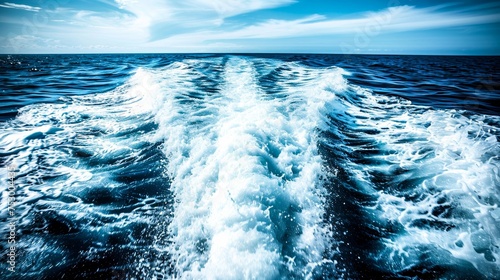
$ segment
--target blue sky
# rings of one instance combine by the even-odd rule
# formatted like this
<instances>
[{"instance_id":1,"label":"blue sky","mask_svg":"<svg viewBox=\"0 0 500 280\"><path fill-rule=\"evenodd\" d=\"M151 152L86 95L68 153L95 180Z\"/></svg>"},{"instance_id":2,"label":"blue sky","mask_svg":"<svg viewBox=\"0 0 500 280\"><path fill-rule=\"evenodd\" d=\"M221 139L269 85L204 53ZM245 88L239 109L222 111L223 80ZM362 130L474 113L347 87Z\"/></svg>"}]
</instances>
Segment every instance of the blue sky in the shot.
<instances>
[{"instance_id":1,"label":"blue sky","mask_svg":"<svg viewBox=\"0 0 500 280\"><path fill-rule=\"evenodd\" d=\"M166 0L35 0L0 0L0 53L109 53L124 52L128 53L171 52L257 52L358 54L364 53L387 54L500 54L500 1L472 1L468 0L449 2L442 1L410 0L321 1L317 0L186 0L182 1Z\"/></svg>"}]
</instances>

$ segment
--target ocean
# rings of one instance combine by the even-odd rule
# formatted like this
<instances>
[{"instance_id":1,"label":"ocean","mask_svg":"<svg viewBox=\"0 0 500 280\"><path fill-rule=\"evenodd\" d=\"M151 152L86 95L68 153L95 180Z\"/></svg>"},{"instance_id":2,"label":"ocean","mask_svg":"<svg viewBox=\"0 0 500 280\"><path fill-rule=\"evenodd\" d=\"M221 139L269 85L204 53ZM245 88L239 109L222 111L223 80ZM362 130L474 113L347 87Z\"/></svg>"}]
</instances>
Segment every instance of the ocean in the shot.
<instances>
[{"instance_id":1,"label":"ocean","mask_svg":"<svg viewBox=\"0 0 500 280\"><path fill-rule=\"evenodd\" d=\"M0 210L1 275L3 279L500 279L500 57L273 54L80 54L71 55L0 55L0 187L3 195Z\"/></svg>"}]
</instances>

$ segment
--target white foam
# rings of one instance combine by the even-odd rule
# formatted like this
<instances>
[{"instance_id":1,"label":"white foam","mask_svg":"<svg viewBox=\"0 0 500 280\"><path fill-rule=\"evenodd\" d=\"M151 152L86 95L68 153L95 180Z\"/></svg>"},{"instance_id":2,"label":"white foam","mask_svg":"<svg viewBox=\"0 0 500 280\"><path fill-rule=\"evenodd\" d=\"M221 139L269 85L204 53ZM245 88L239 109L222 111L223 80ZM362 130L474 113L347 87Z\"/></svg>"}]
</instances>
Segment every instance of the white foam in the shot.
<instances>
[{"instance_id":1,"label":"white foam","mask_svg":"<svg viewBox=\"0 0 500 280\"><path fill-rule=\"evenodd\" d=\"M287 87L289 97L285 100L270 100L257 85L256 74L251 62L245 59L231 58L225 66L224 85L219 97L205 101L204 107L213 108L211 118L216 121L200 127L191 125L190 119L198 115L195 104L190 107L166 101L157 119L160 124L159 134L165 138L164 149L169 158L168 172L173 179L172 185L177 201L170 229L173 243L172 252L176 260L177 273L183 278L226 279L271 279L290 274L306 278L315 266L323 261L322 256L326 248L326 230L322 225L324 201L322 197L323 191L319 177L322 173L322 161L316 149L317 128L322 125L326 106L336 98L327 87L339 90L344 82L339 71L330 71L323 76L313 75L297 65L291 65L294 71L313 76L315 80L298 88ZM165 100L175 100L175 95L171 95Z\"/></svg>"},{"instance_id":2,"label":"white foam","mask_svg":"<svg viewBox=\"0 0 500 280\"><path fill-rule=\"evenodd\" d=\"M1 124L0 137L0 153L5 154L5 164L15 163L18 168L15 173L17 208L20 217L25 217L32 209L36 205L50 202L50 208L59 209L58 214L70 209L68 216L77 215L81 212L92 213L92 211L85 212L86 207L80 201L76 206L60 205L54 200L64 194L71 196L77 195L87 188L94 187L112 187L116 185L112 178L108 168L103 170L98 166L90 167L80 161L78 157L71 154L79 148L95 160L114 160L121 158L134 158L138 152L136 146L151 137L138 134L133 137L123 137L119 136L139 127L153 117L156 104L150 97L155 95L156 86L152 79L152 73L140 68L124 85L106 93L81 96L66 97L60 102L52 104L41 103L23 107L16 118ZM0 211L5 215L8 203L1 203ZM6 187L7 180L0 180L1 187ZM7 196L2 192L2 200L7 202Z\"/></svg>"},{"instance_id":3,"label":"white foam","mask_svg":"<svg viewBox=\"0 0 500 280\"><path fill-rule=\"evenodd\" d=\"M397 98L379 96L348 83L341 75L349 74L339 68L311 69L297 64L263 60L259 75L250 59L231 57L226 64L219 91L208 94L198 82L204 76L195 69L200 60L187 60L154 70L140 69L123 85L107 93L66 98L61 103L32 105L22 108L16 119L3 125L0 135L0 152L6 154L6 163L15 162L20 166L18 177L20 205L33 201L44 203L41 197L57 197L64 193L74 194L87 186L117 187L105 169L85 166L72 156L68 147L78 147L97 159L135 158L138 154L137 147L144 141L163 141L163 151L168 158L166 171L172 180L171 188L175 195L175 210L168 231L172 245L166 249L174 259L176 277L202 279L235 279L312 278L315 267L330 261L322 258L331 240L327 225L323 224L325 193L320 179L326 172L317 148L319 130L334 130L329 119L334 114L341 115L352 129L351 133L376 143L383 154L366 156L376 160L377 164L353 165L348 167L355 180L378 199L372 210L382 219L401 224L405 233L384 240L386 248L379 253L397 272L418 265L422 247L445 252L452 258L468 261L489 278L498 275L500 258L499 159L498 128L487 123L500 122L497 117L467 116L464 112L449 110L431 110ZM98 206L84 205L77 199L75 203L50 203L59 213L90 224L91 215L100 215ZM282 65L275 88L280 90L278 98L259 87L258 77L269 74ZM119 227L151 211L150 205L145 202L133 206L134 212L119 217L108 227ZM381 189L370 182L375 171L392 178L392 189ZM153 121L159 126L156 132L124 137L127 133ZM46 175L59 177L46 185L38 179ZM377 130L375 134L362 133L364 129ZM416 179L414 185L408 186L410 179ZM223 60L207 61L216 64ZM432 225L418 225L423 221ZM352 150L364 148L353 146Z\"/></svg>"},{"instance_id":4,"label":"white foam","mask_svg":"<svg viewBox=\"0 0 500 280\"><path fill-rule=\"evenodd\" d=\"M380 209L381 218L397 222L404 226L405 234L386 241L387 247L382 254L382 259L388 253L394 264L401 263L399 269L408 268L419 263L419 246L434 247L449 253L456 258L470 262L485 276L494 278L500 271L500 221L495 214L500 203L500 170L498 134L495 127L487 124L486 119L499 119L491 116L476 116L466 117L464 112L452 110L433 110L423 107L415 106L394 97L375 96L369 91L352 87L363 99L363 109L357 104L351 105L348 111L355 116L362 116L354 121L359 129L375 129L379 133L362 136L380 145L382 154L366 157L377 159L377 164L351 167L355 169L363 168L362 173L366 181L370 182L370 172L376 171L391 179L391 189L378 189L374 184L371 192L378 192L378 201L374 209ZM395 173L398 169L404 172Z\"/></svg>"}]
</instances>

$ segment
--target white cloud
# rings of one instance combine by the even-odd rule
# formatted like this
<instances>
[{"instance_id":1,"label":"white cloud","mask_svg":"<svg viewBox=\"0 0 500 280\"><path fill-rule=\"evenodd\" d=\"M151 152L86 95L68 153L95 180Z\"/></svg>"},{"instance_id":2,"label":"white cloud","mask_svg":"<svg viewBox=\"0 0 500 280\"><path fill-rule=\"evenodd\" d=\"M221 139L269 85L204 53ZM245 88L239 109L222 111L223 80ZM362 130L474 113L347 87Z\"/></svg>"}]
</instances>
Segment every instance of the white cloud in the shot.
<instances>
[{"instance_id":1,"label":"white cloud","mask_svg":"<svg viewBox=\"0 0 500 280\"><path fill-rule=\"evenodd\" d=\"M24 10L28 11L37 12L41 9L40 7L32 6L27 5L5 2L2 4L0 4L0 7L7 8Z\"/></svg>"},{"instance_id":2,"label":"white cloud","mask_svg":"<svg viewBox=\"0 0 500 280\"><path fill-rule=\"evenodd\" d=\"M52 48L54 46L59 44L60 42L59 40L44 38L36 36L30 35L18 35L11 38L5 38L8 40L3 41L3 45L0 46L1 48L15 52L13 53L24 52L28 47L32 51L40 51L48 48Z\"/></svg>"},{"instance_id":3,"label":"white cloud","mask_svg":"<svg viewBox=\"0 0 500 280\"><path fill-rule=\"evenodd\" d=\"M408 6L392 7L381 11L349 16L338 19L315 14L291 20L270 19L255 23L236 18L226 21L227 18L259 10L274 8L294 3L294 0L187 0L183 1L167 0L108 0L105 2L113 4L122 10L111 9L99 11L77 10L65 7L50 10L45 9L37 15L44 14L48 19L46 23L38 23L31 29L20 17L7 17L0 19L2 23L18 24L25 27L22 34L58 40L68 46L76 46L80 49L94 44L96 51L99 45L114 46L116 51L144 52L153 51L167 52L172 51L233 51L246 50L261 46L265 48L271 46L273 39L312 37L307 40L298 39L293 41L307 49L313 41L320 44L326 40L331 44L337 40L350 40L361 33L370 37L378 34L451 27L471 27L499 21L498 9L487 9L491 6L474 6L453 10L453 6L445 5L423 8ZM43 42L30 37L13 37L21 34L13 34L1 40L9 40L9 45L21 46L30 43L51 49L52 41ZM23 9L37 12L41 8L5 2L0 7L8 6L13 9Z\"/></svg>"},{"instance_id":4,"label":"white cloud","mask_svg":"<svg viewBox=\"0 0 500 280\"><path fill-rule=\"evenodd\" d=\"M439 11L440 7L422 8L418 9L411 6L399 6L389 8L379 12L367 14L347 19L329 19L316 15L294 20L269 20L261 23L248 26L237 30L229 31L224 30L195 32L176 35L161 41L167 44L194 42L202 43L208 41L219 41L241 39L266 39L300 37L325 35L365 33L369 36L377 35L382 32L398 32L459 26L468 26L496 22L500 21L500 14L484 14L460 12L449 12Z\"/></svg>"},{"instance_id":5,"label":"white cloud","mask_svg":"<svg viewBox=\"0 0 500 280\"><path fill-rule=\"evenodd\" d=\"M173 14L173 9L168 2L159 0L146 0L142 1L132 0L115 0L121 9L128 11L134 14L136 18L133 23L134 26L142 28L148 28L153 24L158 22L167 21L171 19Z\"/></svg>"},{"instance_id":6,"label":"white cloud","mask_svg":"<svg viewBox=\"0 0 500 280\"><path fill-rule=\"evenodd\" d=\"M225 18L254 11L265 9L273 8L281 6L288 5L296 1L290 0L244 0L240 1L228 0L192 0L187 2L189 6L195 7L199 7L207 9L213 11L219 15L220 17Z\"/></svg>"},{"instance_id":7,"label":"white cloud","mask_svg":"<svg viewBox=\"0 0 500 280\"><path fill-rule=\"evenodd\" d=\"M499 21L500 18L498 14L485 15L465 14L459 14L451 12L439 12L435 11L431 8L423 9L419 9L409 6L401 6L397 7L392 7L380 12L368 14L362 17L349 19L312 21L308 18L291 21L287 21L271 20L258 25L254 25L240 30L219 35L219 40L225 37L232 38L276 38L331 34L341 34L357 32L362 29L368 32L378 30L388 32L399 32L423 29L431 29L455 26L473 25Z\"/></svg>"},{"instance_id":8,"label":"white cloud","mask_svg":"<svg viewBox=\"0 0 500 280\"><path fill-rule=\"evenodd\" d=\"M137 18L133 15L117 11L100 12L87 10L78 10L65 7L59 7L52 10L44 10L43 17L44 21L36 22L31 22L31 18L15 17L6 17L6 19L22 27L21 32L9 34L0 45L3 52L15 53L20 52L55 52L59 51L70 52L84 51L86 49L97 50L99 46L111 46L102 51L109 51L112 46L123 49L139 48L140 44L147 42L149 38L147 30L142 27L136 25ZM60 43L55 43L54 39ZM95 46L91 48L88 46Z\"/></svg>"},{"instance_id":9,"label":"white cloud","mask_svg":"<svg viewBox=\"0 0 500 280\"><path fill-rule=\"evenodd\" d=\"M153 27L156 25L168 25L168 23L179 28L215 27L221 26L226 18L259 10L273 8L290 4L295 2L295 0L244 0L240 1L230 0L188 0L184 1L166 0L144 0L139 2L138 0L114 0L120 8L133 14L137 17L134 25L144 27Z\"/></svg>"}]
</instances>

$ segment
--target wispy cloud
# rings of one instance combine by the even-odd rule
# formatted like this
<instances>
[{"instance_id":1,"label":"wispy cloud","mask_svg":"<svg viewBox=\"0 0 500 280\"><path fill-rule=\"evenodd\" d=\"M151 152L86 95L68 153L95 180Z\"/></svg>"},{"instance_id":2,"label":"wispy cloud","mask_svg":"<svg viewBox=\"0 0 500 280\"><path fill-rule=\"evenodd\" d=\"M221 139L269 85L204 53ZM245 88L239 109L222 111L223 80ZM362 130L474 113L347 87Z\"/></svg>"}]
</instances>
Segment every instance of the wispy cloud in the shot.
<instances>
[{"instance_id":1,"label":"wispy cloud","mask_svg":"<svg viewBox=\"0 0 500 280\"><path fill-rule=\"evenodd\" d=\"M37 12L41 9L40 7L32 6L22 4L18 4L7 2L2 3L4 4L0 4L0 7L14 9L27 10L25 11Z\"/></svg>"},{"instance_id":2,"label":"wispy cloud","mask_svg":"<svg viewBox=\"0 0 500 280\"><path fill-rule=\"evenodd\" d=\"M114 50L133 49L139 49L140 44L148 41L149 37L144 28L136 25L137 17L131 14L113 10L101 11L77 9L62 6L52 9L47 9L36 22L30 17L8 16L0 20L3 23L16 24L24 27L19 34L11 33L0 44L2 49L15 53L24 51L31 52L71 52L87 50L97 51L99 46L109 46L102 49L108 51L114 46ZM52 43L56 41L60 43Z\"/></svg>"},{"instance_id":3,"label":"wispy cloud","mask_svg":"<svg viewBox=\"0 0 500 280\"><path fill-rule=\"evenodd\" d=\"M500 21L500 13L479 13L463 11L442 11L440 6L419 9L412 6L398 6L379 11L345 19L328 19L322 16L315 15L293 20L269 20L239 29L230 31L218 30L197 32L173 36L163 41L171 43L176 41L183 42L195 42L247 39L261 39L284 38L342 34L354 34L358 32L376 33L403 32L416 30L435 29L448 27L476 25Z\"/></svg>"},{"instance_id":4,"label":"wispy cloud","mask_svg":"<svg viewBox=\"0 0 500 280\"><path fill-rule=\"evenodd\" d=\"M164 38L166 34L171 34L173 29L182 32L188 29L197 28L217 27L222 25L225 19L234 16L264 9L269 9L291 4L296 0L245 0L241 1L227 0L188 0L184 1L166 0L146 0L142 1L132 0L115 0L119 7L135 15L136 19L133 24L136 26L150 29L152 39Z\"/></svg>"},{"instance_id":5,"label":"wispy cloud","mask_svg":"<svg viewBox=\"0 0 500 280\"><path fill-rule=\"evenodd\" d=\"M185 1L187 5L193 7L199 7L207 9L210 11L213 11L222 18L225 18L237 15L242 14L264 9L268 9L291 4L295 2L294 0L245 0L241 1L227 0L193 0L189 1Z\"/></svg>"},{"instance_id":6,"label":"wispy cloud","mask_svg":"<svg viewBox=\"0 0 500 280\"><path fill-rule=\"evenodd\" d=\"M131 0L116 0L116 2L120 8L127 11L131 13L136 17L133 23L134 26L138 27L147 28L160 21L167 21L172 19L173 11L172 7L168 3L164 1L158 0L147 0L143 1Z\"/></svg>"},{"instance_id":7,"label":"wispy cloud","mask_svg":"<svg viewBox=\"0 0 500 280\"><path fill-rule=\"evenodd\" d=\"M434 41L436 34L446 35L465 47L468 41L463 39L464 33L456 30L472 30L467 38L481 38L483 48L498 49L498 40L493 31L500 21L500 3L474 4L465 5L449 3L430 7L412 6L399 6L353 14L336 10L338 5L330 3L320 7L305 7L305 0L164 0L85 0L85 9L80 5L62 5L50 8L3 2L0 8L15 9L41 13L36 21L27 16L23 17L5 10L0 20L1 25L22 27L10 33L1 28L3 39L20 48L37 45L50 50L50 43L25 36L58 40L61 50L65 45L71 52L71 46L77 46L81 49L88 45L117 47L116 51L165 52L210 51L294 50L300 48L306 50L330 50L345 43L350 46L366 45L357 42L361 34L370 41L370 48L402 45L409 46L409 42L399 42L395 37L417 34ZM434 32L414 32L420 30L438 30ZM324 11L325 15L313 14ZM333 12L341 17L331 16ZM7 52L7 47L3 47L3 52ZM29 38L31 44L25 44Z\"/></svg>"}]
</instances>

